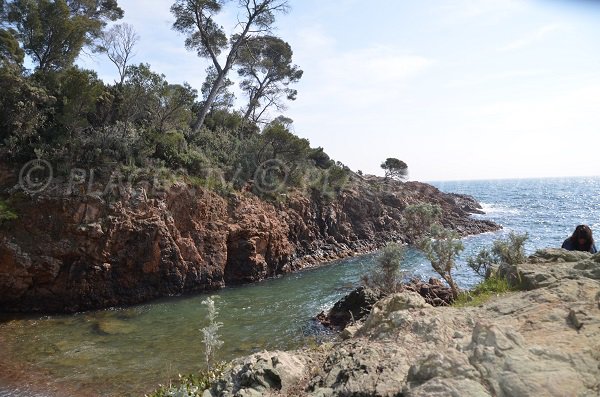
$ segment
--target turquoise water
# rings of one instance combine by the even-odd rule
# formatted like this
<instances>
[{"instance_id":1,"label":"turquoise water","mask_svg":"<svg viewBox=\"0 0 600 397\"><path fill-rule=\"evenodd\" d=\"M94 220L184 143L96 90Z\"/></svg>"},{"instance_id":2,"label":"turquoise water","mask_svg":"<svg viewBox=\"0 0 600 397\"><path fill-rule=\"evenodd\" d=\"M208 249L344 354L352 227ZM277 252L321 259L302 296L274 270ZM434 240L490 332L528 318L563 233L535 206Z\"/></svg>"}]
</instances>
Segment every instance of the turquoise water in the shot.
<instances>
[{"instance_id":1,"label":"turquoise water","mask_svg":"<svg viewBox=\"0 0 600 397\"><path fill-rule=\"evenodd\" d=\"M142 395L156 385L176 378L178 373L195 372L203 367L203 350L199 328L206 326L204 295L162 300L134 307L113 309L67 316L34 316L0 321L0 357L4 358L0 368L0 396L113 396ZM217 359L227 360L264 349L287 349L300 347L317 338L327 338L325 332L311 319L319 312L326 309L355 286L374 261L375 255L367 255L341 261L252 285L226 289L217 293L218 320L224 323L221 333L224 344ZM510 231L529 232L531 238L527 245L528 252L550 246L559 246L577 224L586 223L600 233L600 178L579 178L566 180L554 179L538 180L455 182L435 183L441 190L470 194L482 202L488 213L479 217L496 221L506 227L503 231L469 237L464 240L466 249L459 262L455 277L463 289L471 286L479 280L464 264L465 258ZM407 274L428 277L433 274L427 261L416 251L408 250L403 266Z\"/></svg>"}]
</instances>

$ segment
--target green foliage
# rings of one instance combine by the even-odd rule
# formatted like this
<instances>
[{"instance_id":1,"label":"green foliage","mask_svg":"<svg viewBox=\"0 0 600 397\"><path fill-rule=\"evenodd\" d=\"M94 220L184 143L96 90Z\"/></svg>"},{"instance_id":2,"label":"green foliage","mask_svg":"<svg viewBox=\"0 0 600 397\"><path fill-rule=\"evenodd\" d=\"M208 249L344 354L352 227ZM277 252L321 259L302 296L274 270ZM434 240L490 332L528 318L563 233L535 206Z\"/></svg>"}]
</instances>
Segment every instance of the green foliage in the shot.
<instances>
[{"instance_id":1,"label":"green foliage","mask_svg":"<svg viewBox=\"0 0 600 397\"><path fill-rule=\"evenodd\" d=\"M484 280L476 286L470 291L462 291L455 300L452 305L458 307L478 306L484 303L493 297L498 295L517 290L517 289L511 286L505 278L495 275Z\"/></svg>"},{"instance_id":2,"label":"green foliage","mask_svg":"<svg viewBox=\"0 0 600 397\"><path fill-rule=\"evenodd\" d=\"M55 83L57 85L51 91L57 99L55 110L55 123L57 124L56 133L65 131L72 132L76 130L81 130L90 126L87 115L95 112L97 103L106 90L103 82L99 80L95 72L72 67L57 75ZM48 77L46 80L46 86L48 86Z\"/></svg>"},{"instance_id":3,"label":"green foliage","mask_svg":"<svg viewBox=\"0 0 600 397\"><path fill-rule=\"evenodd\" d=\"M123 13L114 0L108 1L84 0L40 0L36 1L24 0L13 0L7 2L7 21L14 27L26 53L31 57L40 71L45 72L53 70L57 70L71 66L79 54L84 45L90 44L100 33L108 20L115 20L122 17Z\"/></svg>"},{"instance_id":4,"label":"green foliage","mask_svg":"<svg viewBox=\"0 0 600 397\"><path fill-rule=\"evenodd\" d=\"M0 115L0 144L3 144L6 157L14 159L32 158L35 146L39 144L41 137L41 133L46 124L51 113L51 108L57 99L50 95L46 89L42 87L33 79L24 77L12 68L0 68Z\"/></svg>"},{"instance_id":5,"label":"green foliage","mask_svg":"<svg viewBox=\"0 0 600 397\"><path fill-rule=\"evenodd\" d=\"M456 258L464 249L460 236L454 231L445 228L435 223L431 228L428 236L422 237L418 244L419 248L430 261L434 270L447 282L451 289L454 299L459 295L459 289L453 278L451 272L455 265Z\"/></svg>"},{"instance_id":6,"label":"green foliage","mask_svg":"<svg viewBox=\"0 0 600 397\"><path fill-rule=\"evenodd\" d=\"M495 240L493 246L492 253L499 258L499 263L504 263L510 265L517 265L523 263L526 259L524 248L524 244L529 238L527 233L523 234L518 234L511 232L506 240Z\"/></svg>"},{"instance_id":7,"label":"green foliage","mask_svg":"<svg viewBox=\"0 0 600 397\"><path fill-rule=\"evenodd\" d=\"M249 99L244 118L257 123L261 121L268 108L275 107L279 109L285 108L280 98L284 96L289 100L296 100L297 90L289 88L290 84L297 83L302 76L303 72L298 66L292 64L292 50L290 45L277 37L267 35L248 38L238 53L238 73L243 79L239 86Z\"/></svg>"},{"instance_id":8,"label":"green foliage","mask_svg":"<svg viewBox=\"0 0 600 397\"><path fill-rule=\"evenodd\" d=\"M6 201L2 200L0 200L0 225L7 221L9 221L14 220L18 218L17 214L12 210Z\"/></svg>"},{"instance_id":9,"label":"green foliage","mask_svg":"<svg viewBox=\"0 0 600 397\"><path fill-rule=\"evenodd\" d=\"M147 175L157 170L221 192L247 188L255 180L254 192L264 198L278 200L290 189L320 193L323 198L334 198L348 181L350 172L343 164L337 164L320 148L311 148L308 140L300 138L291 132L292 120L282 116L260 128L258 123L247 120L241 112L230 110L233 96L226 89L233 83L226 78L228 70L239 66L248 95L253 95L255 109L277 106L276 96L285 95L292 99L297 93L288 86L300 78L302 72L291 62L292 50L288 44L275 36L260 36L255 31L268 32L276 14L287 9L285 0L264 0L239 4L248 24L241 23L229 38L213 19L225 2L208 0L177 0L172 9L176 17L175 28L187 36L186 45L212 60L202 91L204 101L197 101L197 91L187 84L173 84L146 64L128 65L137 36L130 25L113 25L105 31L106 23L122 17L122 11L115 0L0 0L0 154L3 160L20 164L35 158L42 158L52 163L58 175L67 176L73 168L94 169L96 175L108 176L115 170L131 169ZM121 81L111 84L102 82L95 72L73 66L73 61L86 46L107 54L119 71ZM29 57L35 68L32 72L23 67L25 54ZM203 127L198 129L197 115L204 112ZM212 58L227 53L228 57Z\"/></svg>"},{"instance_id":10,"label":"green foliage","mask_svg":"<svg viewBox=\"0 0 600 397\"><path fill-rule=\"evenodd\" d=\"M385 177L400 180L405 179L408 175L408 167L406 163L396 158L388 158L381 164L381 168L385 170Z\"/></svg>"},{"instance_id":11,"label":"green foliage","mask_svg":"<svg viewBox=\"0 0 600 397\"><path fill-rule=\"evenodd\" d=\"M308 161L308 156L311 150L309 141L292 134L282 123L274 122L265 127L262 133L254 136L244 141L244 149L240 156L239 167L237 174L237 178L239 182L243 181L254 180L257 193L282 193L277 187L301 186Z\"/></svg>"},{"instance_id":12,"label":"green foliage","mask_svg":"<svg viewBox=\"0 0 600 397\"><path fill-rule=\"evenodd\" d=\"M376 264L372 268L369 273L362 277L363 284L368 287L379 290L387 295L398 291L401 284L400 266L404 256L405 251L401 245L394 243L389 243L382 251L377 260Z\"/></svg>"},{"instance_id":13,"label":"green foliage","mask_svg":"<svg viewBox=\"0 0 600 397\"><path fill-rule=\"evenodd\" d=\"M117 122L113 125L109 125L78 132L74 134L69 153L61 152L56 149L49 159L58 162L70 156L72 165L80 165L84 167L91 167L100 168L112 164L143 164L155 150L149 141L144 131L130 123Z\"/></svg>"},{"instance_id":14,"label":"green foliage","mask_svg":"<svg viewBox=\"0 0 600 397\"><path fill-rule=\"evenodd\" d=\"M127 67L125 82L122 87L123 95L123 102L120 113L123 118L147 129L163 133L168 132L182 132L188 130L192 115L191 111L197 94L196 90L187 84L181 85L169 84L166 80L164 75L153 72L148 64L142 64L135 66Z\"/></svg>"},{"instance_id":15,"label":"green foliage","mask_svg":"<svg viewBox=\"0 0 600 397\"><path fill-rule=\"evenodd\" d=\"M403 214L406 234L411 242L416 243L419 239L430 231L432 226L440 220L442 213L441 207L436 204L421 202L421 203L409 205L404 209Z\"/></svg>"},{"instance_id":16,"label":"green foliage","mask_svg":"<svg viewBox=\"0 0 600 397\"><path fill-rule=\"evenodd\" d=\"M16 32L12 29L0 29L0 67L15 67L20 68L24 61L25 52L22 50L16 37Z\"/></svg>"},{"instance_id":17,"label":"green foliage","mask_svg":"<svg viewBox=\"0 0 600 397\"><path fill-rule=\"evenodd\" d=\"M210 59L216 73L214 78L210 78L212 85L198 111L197 119L193 127L193 133L198 132L203 125L206 117L223 88L227 86L227 75L237 62L241 59L240 54L243 50L244 46L249 45L251 41L256 39L258 33L269 31L275 20L275 13L287 11L287 0L277 0L243 1L239 3L242 14L238 17L237 30L228 38L223 27L218 25L214 18L222 9L223 2L215 0L176 0L175 4L171 7L171 11L175 18L174 29L186 35L185 44L186 48L196 52L198 56ZM224 60L219 60L219 54L228 52Z\"/></svg>"},{"instance_id":18,"label":"green foliage","mask_svg":"<svg viewBox=\"0 0 600 397\"><path fill-rule=\"evenodd\" d=\"M179 375L179 379L176 385L162 386L150 394L145 395L145 397L202 397L204 391L216 383L223 373L226 368L226 363L218 363L213 369L201 372L196 375L192 374L184 376Z\"/></svg>"},{"instance_id":19,"label":"green foliage","mask_svg":"<svg viewBox=\"0 0 600 397\"><path fill-rule=\"evenodd\" d=\"M323 147L319 147L311 150L308 156L309 159L313 161L315 166L322 169L327 169L336 164L324 151Z\"/></svg>"},{"instance_id":20,"label":"green foliage","mask_svg":"<svg viewBox=\"0 0 600 397\"><path fill-rule=\"evenodd\" d=\"M525 262L526 258L524 249L524 245L528 238L528 234L518 234L511 232L507 239L503 239L495 240L491 251L487 249L481 250L476 256L468 258L467 263L474 271L480 275L484 276L488 275L492 266L505 264L515 266Z\"/></svg>"}]
</instances>

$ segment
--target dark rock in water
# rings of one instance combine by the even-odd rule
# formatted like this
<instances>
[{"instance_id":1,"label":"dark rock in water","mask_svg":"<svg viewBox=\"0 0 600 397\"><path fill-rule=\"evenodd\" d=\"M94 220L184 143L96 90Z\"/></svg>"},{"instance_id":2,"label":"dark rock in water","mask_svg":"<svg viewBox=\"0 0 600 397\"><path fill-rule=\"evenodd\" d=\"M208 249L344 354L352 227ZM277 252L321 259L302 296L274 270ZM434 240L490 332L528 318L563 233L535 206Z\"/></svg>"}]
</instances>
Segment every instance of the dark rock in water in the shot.
<instances>
[{"instance_id":1,"label":"dark rock in water","mask_svg":"<svg viewBox=\"0 0 600 397\"><path fill-rule=\"evenodd\" d=\"M433 306L445 306L450 305L453 301L452 291L450 287L446 286L441 280L435 278L431 278L426 282L416 278L409 281L404 287L405 290L416 292L424 298L427 303Z\"/></svg>"},{"instance_id":2,"label":"dark rock in water","mask_svg":"<svg viewBox=\"0 0 600 397\"><path fill-rule=\"evenodd\" d=\"M345 328L351 322L360 320L369 314L374 304L380 299L385 296L378 291L362 286L351 292L338 301L327 313L323 312L319 313L316 318L320 323L327 327L340 330ZM449 306L453 301L452 292L450 288L444 284L441 280L434 278L430 278L427 283L415 277L407 283L403 285L402 290L415 292L423 297L427 303L433 306Z\"/></svg>"},{"instance_id":3,"label":"dark rock in water","mask_svg":"<svg viewBox=\"0 0 600 397\"><path fill-rule=\"evenodd\" d=\"M450 193L448 194L453 200L455 205L460 208L464 211L468 213L475 214L486 214L482 209L482 207L473 196L462 194Z\"/></svg>"},{"instance_id":4,"label":"dark rock in water","mask_svg":"<svg viewBox=\"0 0 600 397\"><path fill-rule=\"evenodd\" d=\"M382 293L366 287L362 286L351 292L336 303L327 313L321 312L316 318L324 325L332 328L343 329L351 322L360 320L370 312L374 303L382 297Z\"/></svg>"}]
</instances>

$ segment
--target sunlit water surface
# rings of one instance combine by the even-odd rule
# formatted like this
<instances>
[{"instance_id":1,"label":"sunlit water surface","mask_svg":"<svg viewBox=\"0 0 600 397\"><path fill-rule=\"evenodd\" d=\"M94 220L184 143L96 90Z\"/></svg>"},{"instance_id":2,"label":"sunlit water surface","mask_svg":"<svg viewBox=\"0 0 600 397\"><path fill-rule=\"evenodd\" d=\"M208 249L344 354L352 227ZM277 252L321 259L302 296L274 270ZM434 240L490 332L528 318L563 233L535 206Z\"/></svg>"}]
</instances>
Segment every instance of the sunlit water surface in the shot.
<instances>
[{"instance_id":1,"label":"sunlit water surface","mask_svg":"<svg viewBox=\"0 0 600 397\"><path fill-rule=\"evenodd\" d=\"M105 396L142 395L157 385L176 378L178 373L190 373L203 368L203 348L200 328L206 326L206 307L201 304L206 295L166 299L128 308L118 308L66 316L51 316L5 317L0 324L0 397L44 396L48 395ZM353 288L373 263L376 255L366 255L345 260L252 285L225 289L216 293L224 345L218 352L218 359L227 360L264 349L294 349L328 335L311 319ZM464 263L466 258L511 231L529 232L528 253L543 247L558 246L577 224L586 223L600 233L600 178L560 179L452 182L434 183L443 191L472 194L482 203L487 214L476 217L494 220L504 226L503 231L469 237L464 240L466 248L460 259L455 277L461 286L467 289L479 280ZM427 261L416 251L408 250L404 265L407 274L427 278L433 274Z\"/></svg>"}]
</instances>

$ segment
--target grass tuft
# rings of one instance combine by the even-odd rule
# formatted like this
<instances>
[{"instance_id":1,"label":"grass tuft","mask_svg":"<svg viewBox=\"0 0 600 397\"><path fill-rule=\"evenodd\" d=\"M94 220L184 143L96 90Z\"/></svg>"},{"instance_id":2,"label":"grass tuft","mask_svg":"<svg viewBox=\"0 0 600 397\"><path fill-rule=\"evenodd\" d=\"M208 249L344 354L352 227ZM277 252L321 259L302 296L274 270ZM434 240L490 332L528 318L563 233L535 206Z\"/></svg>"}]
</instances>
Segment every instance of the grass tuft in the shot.
<instances>
[{"instance_id":1,"label":"grass tuft","mask_svg":"<svg viewBox=\"0 0 600 397\"><path fill-rule=\"evenodd\" d=\"M1 224L5 221L9 221L14 220L18 218L17 214L13 211L10 208L7 202L3 200L0 200L0 224Z\"/></svg>"},{"instance_id":2,"label":"grass tuft","mask_svg":"<svg viewBox=\"0 0 600 397\"><path fill-rule=\"evenodd\" d=\"M184 376L180 375L177 384L171 384L168 386L159 385L157 389L151 393L144 396L147 397L201 397L204 391L211 388L214 383L220 378L227 366L225 363L217 363L211 370L203 371L198 374L192 374Z\"/></svg>"},{"instance_id":3,"label":"grass tuft","mask_svg":"<svg viewBox=\"0 0 600 397\"><path fill-rule=\"evenodd\" d=\"M467 307L478 306L486 302L492 298L499 295L518 290L518 288L510 285L508 281L505 278L495 275L484 280L469 291L465 291L460 293L452 305L455 307Z\"/></svg>"}]
</instances>

